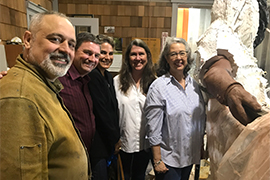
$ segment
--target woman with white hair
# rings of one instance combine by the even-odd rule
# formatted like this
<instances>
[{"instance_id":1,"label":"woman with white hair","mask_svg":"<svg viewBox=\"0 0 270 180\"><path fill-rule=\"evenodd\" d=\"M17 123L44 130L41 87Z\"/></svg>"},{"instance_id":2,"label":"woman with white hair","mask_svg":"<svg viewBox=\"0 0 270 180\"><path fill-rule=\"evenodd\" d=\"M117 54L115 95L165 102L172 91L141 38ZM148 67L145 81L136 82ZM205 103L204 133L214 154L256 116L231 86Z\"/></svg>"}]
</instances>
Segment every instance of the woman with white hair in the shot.
<instances>
[{"instance_id":1,"label":"woman with white hair","mask_svg":"<svg viewBox=\"0 0 270 180\"><path fill-rule=\"evenodd\" d=\"M153 163L156 177L156 180L188 180L193 164L200 164L200 155L201 149L205 126L205 108L203 98L198 85L188 73L191 62L191 50L187 42L181 38L168 37L166 43L159 60L159 66L157 70L157 75L159 76L151 85L148 92L145 105L145 114L147 122L146 129L147 138L149 141L153 155Z\"/></svg>"}]
</instances>

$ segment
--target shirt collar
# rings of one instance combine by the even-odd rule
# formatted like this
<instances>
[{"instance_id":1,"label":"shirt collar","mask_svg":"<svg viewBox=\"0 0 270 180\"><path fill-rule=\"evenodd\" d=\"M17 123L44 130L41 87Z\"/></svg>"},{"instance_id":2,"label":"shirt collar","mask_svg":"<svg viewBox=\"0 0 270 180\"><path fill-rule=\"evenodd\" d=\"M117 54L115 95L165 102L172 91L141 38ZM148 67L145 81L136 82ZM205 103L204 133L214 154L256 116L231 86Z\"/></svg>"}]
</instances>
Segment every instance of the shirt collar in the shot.
<instances>
[{"instance_id":1,"label":"shirt collar","mask_svg":"<svg viewBox=\"0 0 270 180\"><path fill-rule=\"evenodd\" d=\"M79 73L73 64L72 64L69 70L68 69L68 73L72 80L73 80L77 79L81 77Z\"/></svg>"},{"instance_id":2,"label":"shirt collar","mask_svg":"<svg viewBox=\"0 0 270 180\"><path fill-rule=\"evenodd\" d=\"M75 66L74 67L73 63L68 71L68 74L72 80L79 80L84 79L82 80L86 82L86 83L90 81L90 77L87 75L86 75L83 77L82 78Z\"/></svg>"},{"instance_id":3,"label":"shirt collar","mask_svg":"<svg viewBox=\"0 0 270 180\"><path fill-rule=\"evenodd\" d=\"M172 81L176 81L174 77L168 72L169 73L167 73L164 75L166 84L172 83L170 82ZM191 83L191 78L189 74L188 73L186 79L185 77L186 83L186 85L190 83Z\"/></svg>"}]
</instances>

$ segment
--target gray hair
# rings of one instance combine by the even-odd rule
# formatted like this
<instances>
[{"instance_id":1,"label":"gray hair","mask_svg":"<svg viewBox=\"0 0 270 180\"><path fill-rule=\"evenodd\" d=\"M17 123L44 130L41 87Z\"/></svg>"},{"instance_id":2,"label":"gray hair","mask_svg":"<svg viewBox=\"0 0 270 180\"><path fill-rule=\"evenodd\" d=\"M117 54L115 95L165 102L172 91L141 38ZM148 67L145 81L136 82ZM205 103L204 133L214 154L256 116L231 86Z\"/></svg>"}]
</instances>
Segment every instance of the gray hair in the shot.
<instances>
[{"instance_id":1,"label":"gray hair","mask_svg":"<svg viewBox=\"0 0 270 180\"><path fill-rule=\"evenodd\" d=\"M39 30L41 23L42 25L42 21L44 17L44 16L51 15L55 15L66 19L70 21L68 17L65 14L54 11L46 11L44 12L38 13L34 15L31 19L29 27L29 31L34 33L32 34L36 35L34 34Z\"/></svg>"},{"instance_id":2,"label":"gray hair","mask_svg":"<svg viewBox=\"0 0 270 180\"><path fill-rule=\"evenodd\" d=\"M102 34L95 36L99 39L100 43L100 44L107 43L111 45L114 50L114 48L115 44L113 38L109 36Z\"/></svg>"},{"instance_id":3,"label":"gray hair","mask_svg":"<svg viewBox=\"0 0 270 180\"><path fill-rule=\"evenodd\" d=\"M190 69L190 65L191 66L193 60L191 57L191 49L189 45L186 41L185 39L181 38L171 37L167 37L166 40L165 45L161 53L159 58L158 67L156 72L158 77L163 75L169 72L170 68L169 64L168 63L166 58L168 57L170 50L171 45L175 43L180 43L184 45L186 49L187 53L187 57L188 65L185 67L184 72L185 77Z\"/></svg>"}]
</instances>

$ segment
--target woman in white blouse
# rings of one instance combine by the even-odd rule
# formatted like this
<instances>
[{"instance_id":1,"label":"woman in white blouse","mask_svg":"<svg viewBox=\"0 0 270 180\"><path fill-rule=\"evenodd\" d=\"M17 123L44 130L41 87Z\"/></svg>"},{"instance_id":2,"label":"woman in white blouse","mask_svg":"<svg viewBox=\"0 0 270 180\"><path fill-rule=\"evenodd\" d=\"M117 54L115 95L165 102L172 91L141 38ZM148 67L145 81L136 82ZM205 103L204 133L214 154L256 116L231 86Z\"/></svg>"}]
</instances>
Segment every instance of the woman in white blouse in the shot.
<instances>
[{"instance_id":1,"label":"woman in white blouse","mask_svg":"<svg viewBox=\"0 0 270 180\"><path fill-rule=\"evenodd\" d=\"M125 179L140 180L145 180L145 173L149 160L149 152L145 151L145 118L143 113L143 109L148 89L150 85L155 79L155 75L152 62L151 53L146 43L139 39L136 39L131 42L127 48L120 72L114 79L115 87L119 108L119 117L120 133L122 145L120 153Z\"/></svg>"}]
</instances>

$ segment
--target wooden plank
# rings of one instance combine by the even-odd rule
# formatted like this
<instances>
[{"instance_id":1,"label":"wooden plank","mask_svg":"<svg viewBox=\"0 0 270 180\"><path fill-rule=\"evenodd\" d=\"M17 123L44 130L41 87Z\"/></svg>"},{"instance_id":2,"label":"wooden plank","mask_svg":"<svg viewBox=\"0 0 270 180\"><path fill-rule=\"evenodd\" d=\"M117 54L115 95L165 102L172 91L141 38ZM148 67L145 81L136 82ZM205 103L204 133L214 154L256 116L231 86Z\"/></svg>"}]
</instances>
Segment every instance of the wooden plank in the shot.
<instances>
[{"instance_id":1,"label":"wooden plank","mask_svg":"<svg viewBox=\"0 0 270 180\"><path fill-rule=\"evenodd\" d=\"M93 4L88 4L88 14L92 14L97 15L97 5Z\"/></svg>"},{"instance_id":2,"label":"wooden plank","mask_svg":"<svg viewBox=\"0 0 270 180\"><path fill-rule=\"evenodd\" d=\"M120 16L125 15L125 6L121 5L119 5L118 8L118 15Z\"/></svg>"},{"instance_id":3,"label":"wooden plank","mask_svg":"<svg viewBox=\"0 0 270 180\"><path fill-rule=\"evenodd\" d=\"M117 24L117 16L110 16L110 22L111 20L110 25L112 26L116 26Z\"/></svg>"},{"instance_id":4,"label":"wooden plank","mask_svg":"<svg viewBox=\"0 0 270 180\"><path fill-rule=\"evenodd\" d=\"M10 24L15 25L17 25L16 18L17 17L16 14L17 11L16 11L12 9L10 9Z\"/></svg>"},{"instance_id":5,"label":"wooden plank","mask_svg":"<svg viewBox=\"0 0 270 180\"><path fill-rule=\"evenodd\" d=\"M123 37L134 37L136 34L136 28L124 27L123 27L122 31Z\"/></svg>"},{"instance_id":6,"label":"wooden plank","mask_svg":"<svg viewBox=\"0 0 270 180\"><path fill-rule=\"evenodd\" d=\"M75 4L67 4L67 14L76 14L76 8Z\"/></svg>"},{"instance_id":7,"label":"wooden plank","mask_svg":"<svg viewBox=\"0 0 270 180\"><path fill-rule=\"evenodd\" d=\"M166 17L172 17L172 7L165 7L165 13L166 11L165 16Z\"/></svg>"},{"instance_id":8,"label":"wooden plank","mask_svg":"<svg viewBox=\"0 0 270 180\"><path fill-rule=\"evenodd\" d=\"M138 16L144 16L145 14L145 6L138 6L138 14L137 12Z\"/></svg>"},{"instance_id":9,"label":"wooden plank","mask_svg":"<svg viewBox=\"0 0 270 180\"><path fill-rule=\"evenodd\" d=\"M150 17L150 27L157 27L158 23L158 21L157 23L158 18Z\"/></svg>"},{"instance_id":10,"label":"wooden plank","mask_svg":"<svg viewBox=\"0 0 270 180\"><path fill-rule=\"evenodd\" d=\"M147 17L142 17L142 27L149 27L149 19L151 18Z\"/></svg>"},{"instance_id":11,"label":"wooden plank","mask_svg":"<svg viewBox=\"0 0 270 180\"><path fill-rule=\"evenodd\" d=\"M0 6L0 11L1 15L0 18L0 22L3 23L10 24L11 23L10 18L10 12L8 7L1 5Z\"/></svg>"},{"instance_id":12,"label":"wooden plank","mask_svg":"<svg viewBox=\"0 0 270 180\"><path fill-rule=\"evenodd\" d=\"M138 27L139 25L139 17L133 16L131 16L130 21L130 27Z\"/></svg>"},{"instance_id":13,"label":"wooden plank","mask_svg":"<svg viewBox=\"0 0 270 180\"><path fill-rule=\"evenodd\" d=\"M68 14L67 9L67 4L62 4L62 3L58 5L58 11L65 14Z\"/></svg>"},{"instance_id":14,"label":"wooden plank","mask_svg":"<svg viewBox=\"0 0 270 180\"><path fill-rule=\"evenodd\" d=\"M103 26L110 26L111 24L110 25L111 20L110 22L110 16L101 16L100 21L100 25Z\"/></svg>"},{"instance_id":15,"label":"wooden plank","mask_svg":"<svg viewBox=\"0 0 270 180\"><path fill-rule=\"evenodd\" d=\"M170 28L171 26L171 18L167 17L168 18L164 18L164 26L162 27L166 28Z\"/></svg>"},{"instance_id":16,"label":"wooden plank","mask_svg":"<svg viewBox=\"0 0 270 180\"><path fill-rule=\"evenodd\" d=\"M118 6L116 5L111 5L109 6L110 10L110 14L108 15L115 16L118 14Z\"/></svg>"},{"instance_id":17,"label":"wooden plank","mask_svg":"<svg viewBox=\"0 0 270 180\"><path fill-rule=\"evenodd\" d=\"M20 12L16 12L16 25L24 28L27 28L27 18L25 13Z\"/></svg>"},{"instance_id":18,"label":"wooden plank","mask_svg":"<svg viewBox=\"0 0 270 180\"><path fill-rule=\"evenodd\" d=\"M157 27L164 27L164 18L157 18Z\"/></svg>"},{"instance_id":19,"label":"wooden plank","mask_svg":"<svg viewBox=\"0 0 270 180\"><path fill-rule=\"evenodd\" d=\"M111 13L111 10L110 5L103 5L102 7L103 11L102 9L102 15L109 15L110 17Z\"/></svg>"},{"instance_id":20,"label":"wooden plank","mask_svg":"<svg viewBox=\"0 0 270 180\"><path fill-rule=\"evenodd\" d=\"M17 9L18 11L26 13L26 6L25 1L19 0L17 2Z\"/></svg>"},{"instance_id":21,"label":"wooden plank","mask_svg":"<svg viewBox=\"0 0 270 180\"><path fill-rule=\"evenodd\" d=\"M145 28L136 28L136 37L141 37L144 38L148 36L146 36L147 32L147 29Z\"/></svg>"},{"instance_id":22,"label":"wooden plank","mask_svg":"<svg viewBox=\"0 0 270 180\"><path fill-rule=\"evenodd\" d=\"M95 14L99 15L103 15L104 14L104 10L105 10L103 7L103 5L97 5L97 13Z\"/></svg>"},{"instance_id":23,"label":"wooden plank","mask_svg":"<svg viewBox=\"0 0 270 180\"><path fill-rule=\"evenodd\" d=\"M0 0L0 5L5 5L6 7L7 3L7 0Z\"/></svg>"},{"instance_id":24,"label":"wooden plank","mask_svg":"<svg viewBox=\"0 0 270 180\"><path fill-rule=\"evenodd\" d=\"M130 17L128 16L118 16L117 19L117 26L128 27L130 26Z\"/></svg>"},{"instance_id":25,"label":"wooden plank","mask_svg":"<svg viewBox=\"0 0 270 180\"><path fill-rule=\"evenodd\" d=\"M75 11L76 13L74 14L88 14L88 6L85 4L75 4Z\"/></svg>"},{"instance_id":26,"label":"wooden plank","mask_svg":"<svg viewBox=\"0 0 270 180\"><path fill-rule=\"evenodd\" d=\"M166 11L164 7L154 7L153 12L153 16L156 17L164 17L166 13Z\"/></svg>"},{"instance_id":27,"label":"wooden plank","mask_svg":"<svg viewBox=\"0 0 270 180\"><path fill-rule=\"evenodd\" d=\"M133 6L124 6L124 11L125 9L124 14L126 16L132 16L132 14Z\"/></svg>"},{"instance_id":28,"label":"wooden plank","mask_svg":"<svg viewBox=\"0 0 270 180\"><path fill-rule=\"evenodd\" d=\"M114 37L123 37L122 34L122 27L115 27L115 30Z\"/></svg>"}]
</instances>

